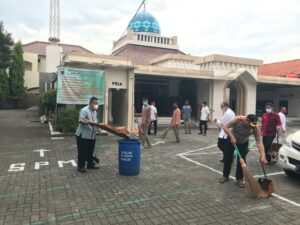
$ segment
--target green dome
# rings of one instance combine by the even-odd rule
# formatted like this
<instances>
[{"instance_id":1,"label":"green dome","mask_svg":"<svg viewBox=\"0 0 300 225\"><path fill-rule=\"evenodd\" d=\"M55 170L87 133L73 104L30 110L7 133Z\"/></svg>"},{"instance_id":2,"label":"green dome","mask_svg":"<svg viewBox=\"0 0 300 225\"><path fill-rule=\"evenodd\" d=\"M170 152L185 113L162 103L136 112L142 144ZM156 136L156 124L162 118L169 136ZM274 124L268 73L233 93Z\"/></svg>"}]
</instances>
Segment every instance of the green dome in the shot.
<instances>
[{"instance_id":1,"label":"green dome","mask_svg":"<svg viewBox=\"0 0 300 225\"><path fill-rule=\"evenodd\" d=\"M128 27L131 30L135 32L146 32L160 34L160 27L156 19L149 13L145 11L141 11L143 12L139 12L131 21Z\"/></svg>"}]
</instances>

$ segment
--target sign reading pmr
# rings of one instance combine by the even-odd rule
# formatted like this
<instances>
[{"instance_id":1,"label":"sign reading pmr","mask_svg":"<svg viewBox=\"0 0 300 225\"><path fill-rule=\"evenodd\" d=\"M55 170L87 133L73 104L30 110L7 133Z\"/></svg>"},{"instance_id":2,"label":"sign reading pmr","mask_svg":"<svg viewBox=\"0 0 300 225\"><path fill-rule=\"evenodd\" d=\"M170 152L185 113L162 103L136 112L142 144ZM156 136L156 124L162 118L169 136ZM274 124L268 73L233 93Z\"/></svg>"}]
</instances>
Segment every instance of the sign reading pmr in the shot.
<instances>
[{"instance_id":1,"label":"sign reading pmr","mask_svg":"<svg viewBox=\"0 0 300 225\"><path fill-rule=\"evenodd\" d=\"M98 70L92 70L80 69L74 68L60 67L58 71L57 102L59 104L87 104L92 96L97 97L100 105L104 104L105 84L104 71Z\"/></svg>"}]
</instances>

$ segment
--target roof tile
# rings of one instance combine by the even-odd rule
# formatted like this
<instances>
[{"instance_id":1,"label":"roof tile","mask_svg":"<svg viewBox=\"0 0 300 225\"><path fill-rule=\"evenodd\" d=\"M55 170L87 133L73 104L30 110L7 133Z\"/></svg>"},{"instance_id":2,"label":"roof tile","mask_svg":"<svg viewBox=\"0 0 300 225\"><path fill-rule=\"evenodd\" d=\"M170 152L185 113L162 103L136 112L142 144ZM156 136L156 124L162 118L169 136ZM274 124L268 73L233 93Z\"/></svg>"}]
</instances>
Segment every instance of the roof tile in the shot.
<instances>
[{"instance_id":1,"label":"roof tile","mask_svg":"<svg viewBox=\"0 0 300 225\"><path fill-rule=\"evenodd\" d=\"M130 58L133 64L138 65L149 65L151 60L160 56L164 55L168 53L175 54L180 54L185 55L184 53L178 50L172 49L168 49L156 47L141 46L139 45L128 44L122 48L112 54L113 55L124 56Z\"/></svg>"},{"instance_id":2,"label":"roof tile","mask_svg":"<svg viewBox=\"0 0 300 225\"><path fill-rule=\"evenodd\" d=\"M23 46L24 53L25 52L33 53L44 56L46 55L46 45L47 47L50 43L48 42L36 41L25 44ZM63 53L75 52L86 53L94 53L86 49L81 46L76 45L64 44L59 44L59 46L61 46L63 50Z\"/></svg>"},{"instance_id":3,"label":"roof tile","mask_svg":"<svg viewBox=\"0 0 300 225\"><path fill-rule=\"evenodd\" d=\"M296 59L294 60L286 61L268 64L265 64L259 67L258 70L258 75L270 76L279 77L285 77L289 74L294 74L292 73L300 74L300 59Z\"/></svg>"}]
</instances>

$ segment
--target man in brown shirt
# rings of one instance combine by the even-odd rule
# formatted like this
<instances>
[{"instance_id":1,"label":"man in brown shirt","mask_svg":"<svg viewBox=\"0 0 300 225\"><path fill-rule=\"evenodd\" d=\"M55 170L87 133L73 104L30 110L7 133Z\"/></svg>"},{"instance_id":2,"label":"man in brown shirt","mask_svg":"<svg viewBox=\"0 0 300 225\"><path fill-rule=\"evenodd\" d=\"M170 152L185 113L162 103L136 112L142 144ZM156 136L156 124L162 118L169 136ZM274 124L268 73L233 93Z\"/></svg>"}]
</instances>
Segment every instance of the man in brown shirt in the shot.
<instances>
[{"instance_id":1,"label":"man in brown shirt","mask_svg":"<svg viewBox=\"0 0 300 225\"><path fill-rule=\"evenodd\" d=\"M177 144L178 143L180 142L179 133L179 128L181 116L181 111L178 107L178 104L176 103L174 103L173 106L174 109L172 118L171 123L171 125L173 129L175 136Z\"/></svg>"},{"instance_id":2,"label":"man in brown shirt","mask_svg":"<svg viewBox=\"0 0 300 225\"><path fill-rule=\"evenodd\" d=\"M148 103L148 100L146 99L143 100L142 116L141 129L142 129L141 136L142 145L143 147L145 146L145 142L147 142L147 146L150 148L152 147L148 136L148 129L151 123L151 108Z\"/></svg>"}]
</instances>

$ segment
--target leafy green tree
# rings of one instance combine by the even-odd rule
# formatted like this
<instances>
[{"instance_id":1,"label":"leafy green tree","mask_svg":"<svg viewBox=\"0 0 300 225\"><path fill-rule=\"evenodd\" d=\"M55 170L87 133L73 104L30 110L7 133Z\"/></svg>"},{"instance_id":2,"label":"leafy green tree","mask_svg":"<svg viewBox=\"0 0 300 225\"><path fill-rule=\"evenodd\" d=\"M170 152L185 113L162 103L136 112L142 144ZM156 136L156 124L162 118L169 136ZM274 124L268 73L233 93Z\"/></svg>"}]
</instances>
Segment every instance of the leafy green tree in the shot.
<instances>
[{"instance_id":1,"label":"leafy green tree","mask_svg":"<svg viewBox=\"0 0 300 225\"><path fill-rule=\"evenodd\" d=\"M9 96L9 84L7 70L11 63L12 57L12 50L11 50L14 43L10 33L4 31L3 21L0 21L0 102L4 102Z\"/></svg>"},{"instance_id":2,"label":"leafy green tree","mask_svg":"<svg viewBox=\"0 0 300 225\"><path fill-rule=\"evenodd\" d=\"M0 103L5 101L8 98L9 94L9 87L8 76L6 70L7 69L0 69Z\"/></svg>"},{"instance_id":3,"label":"leafy green tree","mask_svg":"<svg viewBox=\"0 0 300 225\"><path fill-rule=\"evenodd\" d=\"M12 40L11 34L4 30L3 22L1 20L0 23L0 69L6 69L10 66L12 58L12 47L14 43L13 38Z\"/></svg>"},{"instance_id":4,"label":"leafy green tree","mask_svg":"<svg viewBox=\"0 0 300 225\"><path fill-rule=\"evenodd\" d=\"M18 100L22 100L26 95L26 90L24 87L24 72L25 74L23 55L23 49L22 44L19 40L15 45L14 49L13 60L9 70L9 77L10 97L13 99Z\"/></svg>"}]
</instances>

